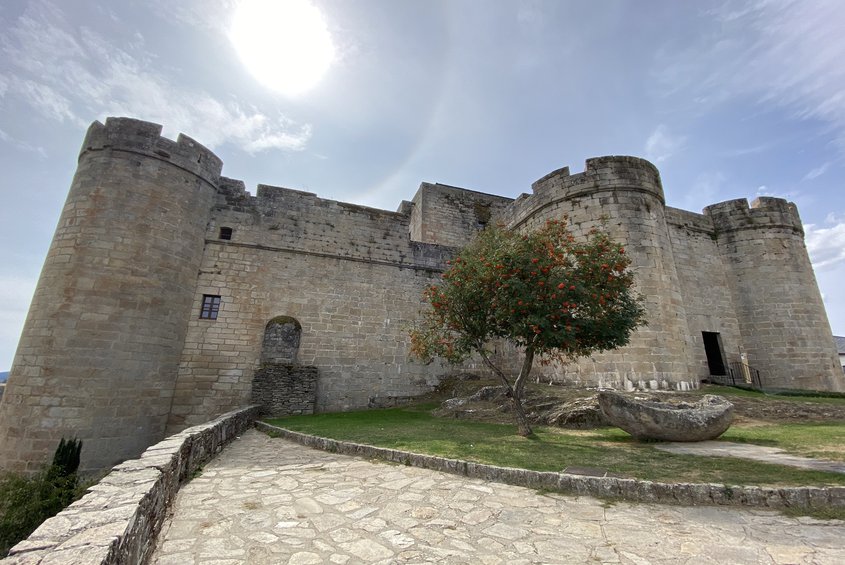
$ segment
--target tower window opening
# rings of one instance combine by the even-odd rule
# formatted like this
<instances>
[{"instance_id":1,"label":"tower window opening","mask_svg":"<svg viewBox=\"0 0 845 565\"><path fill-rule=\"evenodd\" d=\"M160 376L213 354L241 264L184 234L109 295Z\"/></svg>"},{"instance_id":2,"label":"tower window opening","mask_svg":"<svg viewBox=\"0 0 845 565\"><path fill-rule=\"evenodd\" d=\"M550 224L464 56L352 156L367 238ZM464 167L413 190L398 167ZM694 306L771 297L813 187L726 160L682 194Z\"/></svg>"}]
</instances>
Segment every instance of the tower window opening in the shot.
<instances>
[{"instance_id":1,"label":"tower window opening","mask_svg":"<svg viewBox=\"0 0 845 565\"><path fill-rule=\"evenodd\" d=\"M203 295L203 296L200 314L200 319L205 319L216 320L218 316L221 301L221 297L218 295Z\"/></svg>"},{"instance_id":2,"label":"tower window opening","mask_svg":"<svg viewBox=\"0 0 845 565\"><path fill-rule=\"evenodd\" d=\"M233 233L233 228L229 227L221 227L219 231L219 239L224 240L231 240Z\"/></svg>"}]
</instances>

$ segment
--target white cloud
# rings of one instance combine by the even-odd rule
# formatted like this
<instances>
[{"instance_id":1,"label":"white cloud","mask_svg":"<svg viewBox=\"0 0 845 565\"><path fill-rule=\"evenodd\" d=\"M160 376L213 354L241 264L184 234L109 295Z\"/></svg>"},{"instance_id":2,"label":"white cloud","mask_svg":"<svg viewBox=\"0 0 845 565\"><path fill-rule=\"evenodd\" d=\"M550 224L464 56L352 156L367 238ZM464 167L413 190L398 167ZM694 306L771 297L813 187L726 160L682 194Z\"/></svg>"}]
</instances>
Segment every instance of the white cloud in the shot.
<instances>
[{"instance_id":1,"label":"white cloud","mask_svg":"<svg viewBox=\"0 0 845 565\"><path fill-rule=\"evenodd\" d=\"M175 20L183 24L193 27L210 30L216 33L227 34L230 23L229 19L237 4L237 0L180 0L176 2L169 0L148 0L153 5L155 14L170 21Z\"/></svg>"},{"instance_id":2,"label":"white cloud","mask_svg":"<svg viewBox=\"0 0 845 565\"><path fill-rule=\"evenodd\" d=\"M646 141L645 148L646 157L657 164L665 161L673 155L682 150L686 142L686 137L672 134L666 125L660 124L655 129Z\"/></svg>"},{"instance_id":3,"label":"white cloud","mask_svg":"<svg viewBox=\"0 0 845 565\"><path fill-rule=\"evenodd\" d=\"M58 8L47 2L34 2L15 23L0 45L3 55L15 70L8 78L8 93L14 92L44 116L57 121L68 121L85 126L93 117L104 118L111 115L125 115L163 124L167 135L183 132L213 147L229 141L250 152L273 149L303 150L311 136L311 125L296 124L282 115L271 117L253 107L243 107L233 100L220 101L202 90L190 90L175 84L159 71L144 50L143 37L135 36L127 46L115 45L88 28L73 29Z\"/></svg>"},{"instance_id":4,"label":"white cloud","mask_svg":"<svg viewBox=\"0 0 845 565\"><path fill-rule=\"evenodd\" d=\"M845 222L829 224L825 227L818 227L813 224L804 225L806 245L814 268L819 269L832 267L841 264L845 264ZM834 215L828 217L834 220Z\"/></svg>"},{"instance_id":5,"label":"white cloud","mask_svg":"<svg viewBox=\"0 0 845 565\"><path fill-rule=\"evenodd\" d=\"M810 2L799 0L741 0L724 2L718 9L710 10L714 25L710 33L702 33L700 39L686 50L668 46L656 62L663 92L670 96L681 90L704 106L743 96L750 97L771 107L785 108L799 118L811 118L821 120L832 128L840 144L845 150L845 64L845 35L842 31L845 20L845 3L840 0L821 0Z\"/></svg>"},{"instance_id":6,"label":"white cloud","mask_svg":"<svg viewBox=\"0 0 845 565\"><path fill-rule=\"evenodd\" d=\"M803 180L811 180L816 178L824 174L829 168L831 164L830 162L826 162L821 165L809 171L805 176Z\"/></svg>"},{"instance_id":7,"label":"white cloud","mask_svg":"<svg viewBox=\"0 0 845 565\"><path fill-rule=\"evenodd\" d=\"M13 87L18 93L24 96L28 103L37 108L44 116L62 122L67 120L82 126L87 125L71 110L71 100L50 86L31 80L14 78Z\"/></svg>"},{"instance_id":8,"label":"white cloud","mask_svg":"<svg viewBox=\"0 0 845 565\"><path fill-rule=\"evenodd\" d=\"M779 198L794 202L798 202L804 200L802 193L797 191L793 191L779 192L771 189L765 185L759 185L756 191L756 196L758 197L762 196Z\"/></svg>"},{"instance_id":9,"label":"white cloud","mask_svg":"<svg viewBox=\"0 0 845 565\"><path fill-rule=\"evenodd\" d=\"M694 211L700 211L707 206L717 202L722 189L727 179L723 173L716 171L700 173L696 178L690 190L686 191L682 204L683 209Z\"/></svg>"},{"instance_id":10,"label":"white cloud","mask_svg":"<svg viewBox=\"0 0 845 565\"><path fill-rule=\"evenodd\" d=\"M46 152L43 147L38 146L34 146L28 143L13 137L6 132L0 129L0 141L10 144L22 150L38 153L41 157L46 158L47 156Z\"/></svg>"}]
</instances>

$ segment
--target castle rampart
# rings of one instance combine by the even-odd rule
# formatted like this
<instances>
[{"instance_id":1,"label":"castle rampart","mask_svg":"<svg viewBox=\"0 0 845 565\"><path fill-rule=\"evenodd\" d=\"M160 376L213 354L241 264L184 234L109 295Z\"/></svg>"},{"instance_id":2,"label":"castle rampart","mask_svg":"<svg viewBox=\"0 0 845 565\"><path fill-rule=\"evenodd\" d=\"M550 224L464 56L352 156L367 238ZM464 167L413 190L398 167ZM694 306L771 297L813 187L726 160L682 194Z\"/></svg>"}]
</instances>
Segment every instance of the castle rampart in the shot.
<instances>
[{"instance_id":1,"label":"castle rampart","mask_svg":"<svg viewBox=\"0 0 845 565\"><path fill-rule=\"evenodd\" d=\"M250 401L251 380L260 360L262 332L268 320L278 315L292 316L302 327L299 363L320 368L317 392L317 410L337 410L365 407L428 391L444 371L442 364L426 365L407 359L407 331L418 315L422 290L436 281L455 248L414 241L409 238L412 209L404 205L405 212L392 212L328 200L300 191L261 185L257 197L243 197L236 181L226 180L227 191L215 206L206 236L206 258L200 270L195 302L205 295L221 296L221 313L213 323L200 319L190 319L185 351L180 367L170 426L173 430L207 420L208 414ZM221 227L232 227L231 239L219 240ZM208 394L196 394L202 390L214 391Z\"/></svg>"},{"instance_id":2,"label":"castle rampart","mask_svg":"<svg viewBox=\"0 0 845 565\"><path fill-rule=\"evenodd\" d=\"M795 205L779 198L763 197L757 199L749 206L745 199L734 200L707 207L704 212L712 218L719 248L727 266L727 282L732 294L734 309L742 337L741 353L766 376L771 386L785 388L820 388L839 391L845 390L835 349L828 347L830 328L804 242L802 224Z\"/></svg>"},{"instance_id":3,"label":"castle rampart","mask_svg":"<svg viewBox=\"0 0 845 565\"><path fill-rule=\"evenodd\" d=\"M169 414L177 370L183 347L186 323L194 306L192 296L204 248L203 239L222 163L206 149L182 135L176 143L160 138L160 126L128 119L109 119L106 124L94 123L89 130L80 155L78 168L42 271L14 361L0 417L0 459L8 469L35 469L61 438L79 436L85 439L82 470L99 469L134 455L162 437Z\"/></svg>"},{"instance_id":4,"label":"castle rampart","mask_svg":"<svg viewBox=\"0 0 845 565\"><path fill-rule=\"evenodd\" d=\"M547 220L566 217L576 233L585 236L591 228L603 227L624 245L637 272L637 290L645 297L648 325L634 333L630 346L553 370L552 379L574 382L599 382L604 386L623 388L649 383L655 388L696 387L698 382L688 375L686 318L664 215L664 195L658 171L647 161L631 157L604 157L588 160L584 173L570 174L568 166L543 177L532 185L533 194L519 197L502 217L507 226L518 229L535 230Z\"/></svg>"},{"instance_id":5,"label":"castle rampart","mask_svg":"<svg viewBox=\"0 0 845 565\"><path fill-rule=\"evenodd\" d=\"M161 137L162 125L126 118L107 118L105 125L95 121L88 129L80 154L80 160L86 153L106 150L136 154L137 156L166 162L198 177L210 184L216 186L222 167L222 162L214 153L184 134L180 134L176 141Z\"/></svg>"},{"instance_id":6,"label":"castle rampart","mask_svg":"<svg viewBox=\"0 0 845 565\"><path fill-rule=\"evenodd\" d=\"M481 229L502 213L511 204L512 199L441 184L423 183L414 197L411 210L410 236L412 240L455 247L462 247Z\"/></svg>"},{"instance_id":7,"label":"castle rampart","mask_svg":"<svg viewBox=\"0 0 845 565\"><path fill-rule=\"evenodd\" d=\"M423 183L414 197L393 212L324 199L306 192L261 184L253 197L241 181L220 176L222 162L212 153L183 134L175 142L161 137L161 126L124 118L92 124L80 154L79 165L38 285L0 409L0 459L7 468L34 469L50 454L61 436L85 439L83 468L94 469L137 454L165 433L203 422L250 402L253 376L261 366L267 323L282 316L302 331L296 361L316 370L316 410L321 411L383 406L426 392L450 372L483 370L471 361L457 370L436 362L427 365L409 358L408 330L419 317L422 289L439 281L448 259L490 221L522 230L535 229L548 219L567 217L575 232L584 236L592 227L603 227L624 244L636 270L637 289L645 296L649 326L636 332L629 346L568 366L543 368L549 380L622 388L689 388L744 357L776 386L842 390L845 386L794 206L779 199L761 199L749 207L744 199L717 204L698 214L666 207L659 172L650 162L628 156L588 159L585 171L571 175L567 166L544 176L516 200L439 184Z\"/></svg>"}]
</instances>

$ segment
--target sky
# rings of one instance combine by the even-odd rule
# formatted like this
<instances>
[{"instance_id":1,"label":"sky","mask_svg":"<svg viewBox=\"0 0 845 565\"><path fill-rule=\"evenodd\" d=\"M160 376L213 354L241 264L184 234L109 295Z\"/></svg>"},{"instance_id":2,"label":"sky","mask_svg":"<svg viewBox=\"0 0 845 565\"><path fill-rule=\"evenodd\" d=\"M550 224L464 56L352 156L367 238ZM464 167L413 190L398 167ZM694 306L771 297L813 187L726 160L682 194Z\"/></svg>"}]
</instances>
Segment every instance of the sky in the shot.
<instances>
[{"instance_id":1,"label":"sky","mask_svg":"<svg viewBox=\"0 0 845 565\"><path fill-rule=\"evenodd\" d=\"M0 6L0 218L6 235L0 249L0 372L9 368L36 282L71 181L83 136L91 121L126 115L162 124L167 138L183 132L213 150L224 162L223 175L243 180L252 193L259 182L313 192L322 197L392 210L411 198L422 181L438 182L511 197L530 191L531 182L564 165L579 173L588 157L617 154L646 157L660 168L668 205L698 212L706 205L730 199L777 195L796 203L805 226L806 240L834 334L845 334L845 130L845 3L840 0L641 1L499 0L127 0L116 2L76 0L4 0ZM277 20L273 11L245 21L246 2L288 4L296 14Z\"/></svg>"}]
</instances>

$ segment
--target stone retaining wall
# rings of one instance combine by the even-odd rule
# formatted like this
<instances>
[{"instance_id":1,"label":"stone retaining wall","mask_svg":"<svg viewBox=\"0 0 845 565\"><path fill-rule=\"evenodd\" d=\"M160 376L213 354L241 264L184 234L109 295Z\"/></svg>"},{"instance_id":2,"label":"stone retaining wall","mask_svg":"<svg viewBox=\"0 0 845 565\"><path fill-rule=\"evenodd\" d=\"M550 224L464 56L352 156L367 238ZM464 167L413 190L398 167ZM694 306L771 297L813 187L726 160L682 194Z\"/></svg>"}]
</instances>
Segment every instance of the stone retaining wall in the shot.
<instances>
[{"instance_id":1,"label":"stone retaining wall","mask_svg":"<svg viewBox=\"0 0 845 565\"><path fill-rule=\"evenodd\" d=\"M407 465L513 485L572 494L650 503L675 504L688 506L705 505L729 505L781 509L792 508L806 510L815 510L831 508L845 508L845 487L774 487L738 486L704 483L663 483L634 479L586 476L555 472L544 472L495 466L329 439L288 430L257 421L256 428L304 445L336 453L390 461Z\"/></svg>"},{"instance_id":2,"label":"stone retaining wall","mask_svg":"<svg viewBox=\"0 0 845 565\"><path fill-rule=\"evenodd\" d=\"M207 423L189 428L149 447L140 458L126 461L116 466L98 483L89 488L85 496L54 517L46 521L27 539L16 545L1 563L21 565L49 565L54 564L97 565L136 564L145 563L154 550L157 536L180 485L205 463L222 450L223 446L250 427L258 414L259 406L251 406L222 415Z\"/></svg>"}]
</instances>

